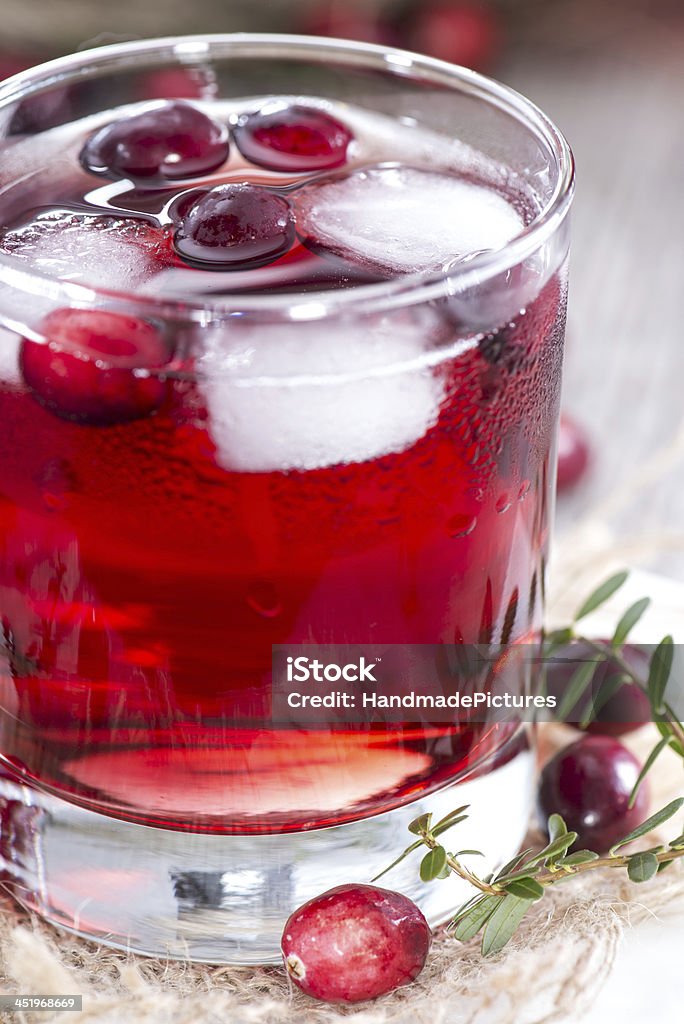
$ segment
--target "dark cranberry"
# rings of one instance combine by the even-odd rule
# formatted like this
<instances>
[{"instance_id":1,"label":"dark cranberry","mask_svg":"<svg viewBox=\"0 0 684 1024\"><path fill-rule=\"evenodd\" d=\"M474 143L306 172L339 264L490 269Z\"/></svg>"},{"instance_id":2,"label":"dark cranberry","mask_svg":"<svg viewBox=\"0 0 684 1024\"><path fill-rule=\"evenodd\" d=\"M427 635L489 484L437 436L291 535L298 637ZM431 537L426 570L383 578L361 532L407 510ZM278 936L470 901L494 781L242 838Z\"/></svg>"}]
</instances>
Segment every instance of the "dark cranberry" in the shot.
<instances>
[{"instance_id":1,"label":"dark cranberry","mask_svg":"<svg viewBox=\"0 0 684 1024\"><path fill-rule=\"evenodd\" d=\"M242 269L267 263L285 254L291 248L295 235L294 216L288 200L262 187L248 184L223 184L209 191L199 191L194 202L181 201L177 210L180 222L174 238L175 250L187 262L217 269Z\"/></svg>"},{"instance_id":2,"label":"dark cranberry","mask_svg":"<svg viewBox=\"0 0 684 1024\"><path fill-rule=\"evenodd\" d=\"M169 360L169 350L156 328L144 320L110 312L94 310L60 309L49 314L43 324L44 344L24 339L20 354L20 364L24 379L40 403L59 416L82 423L101 425L125 422L149 415L161 405L166 393L166 382L149 372L164 366ZM106 365L108 357L119 365Z\"/></svg>"},{"instance_id":3,"label":"dark cranberry","mask_svg":"<svg viewBox=\"0 0 684 1024\"><path fill-rule=\"evenodd\" d=\"M252 114L241 117L234 131L235 142L243 155L254 164L277 171L298 172L335 168L344 164L348 147L352 137L350 130L321 110L300 106L270 106Z\"/></svg>"},{"instance_id":4,"label":"dark cranberry","mask_svg":"<svg viewBox=\"0 0 684 1024\"><path fill-rule=\"evenodd\" d=\"M588 440L582 428L571 418L564 414L560 418L558 449L557 491L564 491L574 486L584 475L588 466L590 457L590 449Z\"/></svg>"},{"instance_id":5,"label":"dark cranberry","mask_svg":"<svg viewBox=\"0 0 684 1024\"><path fill-rule=\"evenodd\" d=\"M116 178L121 177L161 182L201 176L214 170L226 160L229 150L228 129L214 121L191 104L180 101L171 101L133 116L116 121L101 128L88 139L81 152L81 163L90 172Z\"/></svg>"},{"instance_id":6,"label":"dark cranberry","mask_svg":"<svg viewBox=\"0 0 684 1024\"><path fill-rule=\"evenodd\" d=\"M499 49L500 35L498 20L494 12L479 4L468 2L446 2L442 0L425 3L421 1L413 6L408 18L404 18L404 35L408 46L417 51L447 61L479 70L491 66Z\"/></svg>"},{"instance_id":7,"label":"dark cranberry","mask_svg":"<svg viewBox=\"0 0 684 1024\"><path fill-rule=\"evenodd\" d=\"M558 752L544 767L541 774L538 799L540 813L545 823L551 814L558 813L564 818L570 830L578 833L577 846L603 853L646 818L648 811L647 783L640 786L634 806L630 809L628 805L631 792L640 772L639 762L621 743L611 737L601 736L585 736Z\"/></svg>"},{"instance_id":8,"label":"dark cranberry","mask_svg":"<svg viewBox=\"0 0 684 1024\"><path fill-rule=\"evenodd\" d=\"M288 973L298 987L315 998L336 1003L354 1003L375 998L414 980L423 968L431 942L430 928L419 908L404 895L371 885L347 884L334 888L310 901L294 912L286 923L282 940L282 951Z\"/></svg>"},{"instance_id":9,"label":"dark cranberry","mask_svg":"<svg viewBox=\"0 0 684 1024\"><path fill-rule=\"evenodd\" d=\"M588 661L597 662L591 687L563 719L570 724L579 724L594 704L592 721L586 727L588 732L613 736L619 736L634 730L651 720L650 702L643 689L635 683L619 682L624 676L624 669L611 657L599 662L599 653L584 641L580 640L556 649L546 663L546 681L549 693L560 703L573 675L582 664ZM649 669L649 656L642 648L632 645L625 645L622 650L622 657L636 677L646 682Z\"/></svg>"}]
</instances>

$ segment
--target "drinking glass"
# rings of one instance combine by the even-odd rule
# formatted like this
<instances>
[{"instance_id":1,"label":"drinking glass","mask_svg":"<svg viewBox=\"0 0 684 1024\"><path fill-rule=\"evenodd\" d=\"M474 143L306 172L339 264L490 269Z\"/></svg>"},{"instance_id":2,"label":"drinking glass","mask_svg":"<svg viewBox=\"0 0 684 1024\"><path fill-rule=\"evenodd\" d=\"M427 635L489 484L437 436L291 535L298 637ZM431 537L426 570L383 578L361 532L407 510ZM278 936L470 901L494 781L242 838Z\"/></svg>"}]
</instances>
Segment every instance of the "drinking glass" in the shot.
<instances>
[{"instance_id":1,"label":"drinking glass","mask_svg":"<svg viewBox=\"0 0 684 1024\"><path fill-rule=\"evenodd\" d=\"M283 921L299 904L337 883L371 880L405 847L412 818L470 804L469 817L444 838L449 848L479 848L490 871L513 855L526 830L534 783L533 734L527 716L417 712L301 711L283 698L292 690L285 666L321 651L348 661L392 651L408 673L400 687L421 691L423 675L409 667L422 651L466 692L478 673L452 667L470 649L496 651L495 672L538 638L553 495L573 166L567 143L551 122L521 95L476 73L421 56L351 42L282 36L221 35L117 44L59 59L10 79L0 87L0 222L10 225L29 195L36 210L94 187L64 139L79 118L93 130L127 104L163 98L167 87L197 103L256 103L269 96L303 97L370 112L458 146L460 165L474 175L481 160L496 169L498 191L524 209L525 226L503 247L456 258L437 272L400 274L346 288L250 290L227 282L192 299L164 289L126 289L113 252L111 287L58 278L47 259L31 261L5 247L0 253L0 722L2 867L17 900L63 928L142 953L217 962L259 963L276 960ZM58 414L27 385L29 354L51 341L45 322L66 310L133 318L164 337L167 360L81 350L82 363L143 381L159 399L154 415L115 423L91 410L88 423ZM422 884L415 854L388 872L383 883L414 898L433 924L446 920L468 893L459 878ZM521 659L510 685L527 693L531 659Z\"/></svg>"}]
</instances>

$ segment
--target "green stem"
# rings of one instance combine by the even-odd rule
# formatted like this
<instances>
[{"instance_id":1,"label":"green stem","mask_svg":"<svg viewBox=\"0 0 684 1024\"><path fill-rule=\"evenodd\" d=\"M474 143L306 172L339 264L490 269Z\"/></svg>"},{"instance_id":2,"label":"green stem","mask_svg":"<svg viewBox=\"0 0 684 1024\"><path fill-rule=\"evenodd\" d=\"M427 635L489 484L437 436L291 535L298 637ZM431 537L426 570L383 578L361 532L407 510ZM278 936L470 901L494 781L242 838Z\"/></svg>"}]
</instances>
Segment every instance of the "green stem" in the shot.
<instances>
[{"instance_id":1,"label":"green stem","mask_svg":"<svg viewBox=\"0 0 684 1024\"><path fill-rule=\"evenodd\" d=\"M614 648L608 643L582 636L575 638L581 640L594 650L615 662L629 679L643 690L646 691L644 680L637 676L619 651ZM667 710L670 716L668 723L673 735L684 748L684 725L674 719L672 711L667 705Z\"/></svg>"}]
</instances>

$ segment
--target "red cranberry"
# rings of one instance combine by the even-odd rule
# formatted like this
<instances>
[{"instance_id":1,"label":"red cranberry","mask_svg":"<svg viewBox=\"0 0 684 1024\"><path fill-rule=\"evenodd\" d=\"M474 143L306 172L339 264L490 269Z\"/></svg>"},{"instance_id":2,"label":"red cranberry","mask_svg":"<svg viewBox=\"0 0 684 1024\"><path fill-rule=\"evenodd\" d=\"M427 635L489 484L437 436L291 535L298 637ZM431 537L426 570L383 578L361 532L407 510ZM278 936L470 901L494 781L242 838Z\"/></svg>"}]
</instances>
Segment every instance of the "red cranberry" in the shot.
<instances>
[{"instance_id":1,"label":"red cranberry","mask_svg":"<svg viewBox=\"0 0 684 1024\"><path fill-rule=\"evenodd\" d=\"M431 940L430 928L422 913L413 902L401 894L370 885L348 884L336 887L306 903L292 914L284 927L282 950L288 973L298 987L315 998L336 1003L353 1003L375 998L415 979L424 966Z\"/></svg>"},{"instance_id":2,"label":"red cranberry","mask_svg":"<svg viewBox=\"0 0 684 1024\"><path fill-rule=\"evenodd\" d=\"M564 818L570 830L578 833L577 845L603 853L646 818L648 811L648 799L646 782L640 786L634 806L630 809L628 805L631 792L640 772L639 761L620 743L611 737L591 735L583 737L557 753L544 767L541 774L538 799L540 813L545 822L552 813L558 813Z\"/></svg>"},{"instance_id":3,"label":"red cranberry","mask_svg":"<svg viewBox=\"0 0 684 1024\"><path fill-rule=\"evenodd\" d=\"M320 110L303 106L270 105L255 113L241 117L234 131L235 141L243 156L256 165L278 171L300 172L335 168L344 164L348 147L352 137L351 132L338 121Z\"/></svg>"},{"instance_id":4,"label":"red cranberry","mask_svg":"<svg viewBox=\"0 0 684 1024\"><path fill-rule=\"evenodd\" d=\"M47 315L42 327L46 342L41 344L28 340L23 341L20 356L20 364L24 379L40 403L61 417L88 424L103 425L125 422L149 415L161 405L166 393L166 382L157 376L143 372L164 366L168 361L170 353L157 329L144 320L115 313L95 310L59 309ZM125 361L125 365L106 366L107 357Z\"/></svg>"},{"instance_id":5,"label":"red cranberry","mask_svg":"<svg viewBox=\"0 0 684 1024\"><path fill-rule=\"evenodd\" d=\"M500 34L498 21L493 11L480 4L470 3L455 3L438 0L431 3L417 3L405 21L404 30L408 45L413 49L437 58L478 70L491 66L500 47Z\"/></svg>"},{"instance_id":6,"label":"red cranberry","mask_svg":"<svg viewBox=\"0 0 684 1024\"><path fill-rule=\"evenodd\" d=\"M625 671L611 656L601 662L595 648L580 640L555 650L546 664L546 681L549 692L560 703L574 673L586 661L597 661L591 688L570 711L564 720L572 725L581 722L593 701L597 705L592 720L586 727L588 732L612 736L620 736L636 729L651 720L651 710L649 700L641 686L627 682L617 685ZM636 677L646 681L649 669L649 656L642 648L632 645L625 645L622 649L622 657ZM604 694L610 694L606 700Z\"/></svg>"},{"instance_id":7,"label":"red cranberry","mask_svg":"<svg viewBox=\"0 0 684 1024\"><path fill-rule=\"evenodd\" d=\"M560 419L558 450L557 486L559 492L569 489L579 482L586 472L590 458L590 449L588 440L582 428L571 418L563 414Z\"/></svg>"},{"instance_id":8,"label":"red cranberry","mask_svg":"<svg viewBox=\"0 0 684 1024\"><path fill-rule=\"evenodd\" d=\"M229 148L227 128L214 121L191 104L177 99L133 116L118 120L99 129L88 139L81 152L81 163L90 172L111 177L164 181L201 176L215 170L227 159Z\"/></svg>"},{"instance_id":9,"label":"red cranberry","mask_svg":"<svg viewBox=\"0 0 684 1024\"><path fill-rule=\"evenodd\" d=\"M182 199L175 212L180 222L176 232L174 242L177 253L187 262L217 269L242 269L267 263L286 253L292 245L295 235L294 216L288 200L263 187L247 184L223 184L209 191L198 191L194 202Z\"/></svg>"}]
</instances>

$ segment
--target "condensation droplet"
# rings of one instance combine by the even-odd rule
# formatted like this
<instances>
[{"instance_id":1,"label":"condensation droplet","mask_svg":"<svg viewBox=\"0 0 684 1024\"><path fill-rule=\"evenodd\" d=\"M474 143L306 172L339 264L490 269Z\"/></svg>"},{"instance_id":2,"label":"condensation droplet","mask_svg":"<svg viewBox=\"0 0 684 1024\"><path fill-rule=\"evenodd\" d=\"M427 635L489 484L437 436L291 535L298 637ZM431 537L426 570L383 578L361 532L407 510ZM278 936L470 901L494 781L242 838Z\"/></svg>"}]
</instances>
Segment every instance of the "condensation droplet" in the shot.
<instances>
[{"instance_id":1,"label":"condensation droplet","mask_svg":"<svg viewBox=\"0 0 684 1024\"><path fill-rule=\"evenodd\" d=\"M247 593L246 602L251 609L264 618L276 618L282 611L282 603L274 585L267 580L258 580L251 584Z\"/></svg>"},{"instance_id":2,"label":"condensation droplet","mask_svg":"<svg viewBox=\"0 0 684 1024\"><path fill-rule=\"evenodd\" d=\"M505 512L512 506L512 502L508 493L504 492L499 497L496 502L495 507L496 511L500 514Z\"/></svg>"},{"instance_id":3,"label":"condensation droplet","mask_svg":"<svg viewBox=\"0 0 684 1024\"><path fill-rule=\"evenodd\" d=\"M524 479L519 489L518 494L518 501L522 501L526 496L529 492L531 487L531 481L527 479Z\"/></svg>"},{"instance_id":4,"label":"condensation droplet","mask_svg":"<svg viewBox=\"0 0 684 1024\"><path fill-rule=\"evenodd\" d=\"M447 524L447 529L450 536L454 538L459 538L467 536L474 531L477 521L477 517L466 514L455 514L448 519Z\"/></svg>"}]
</instances>

